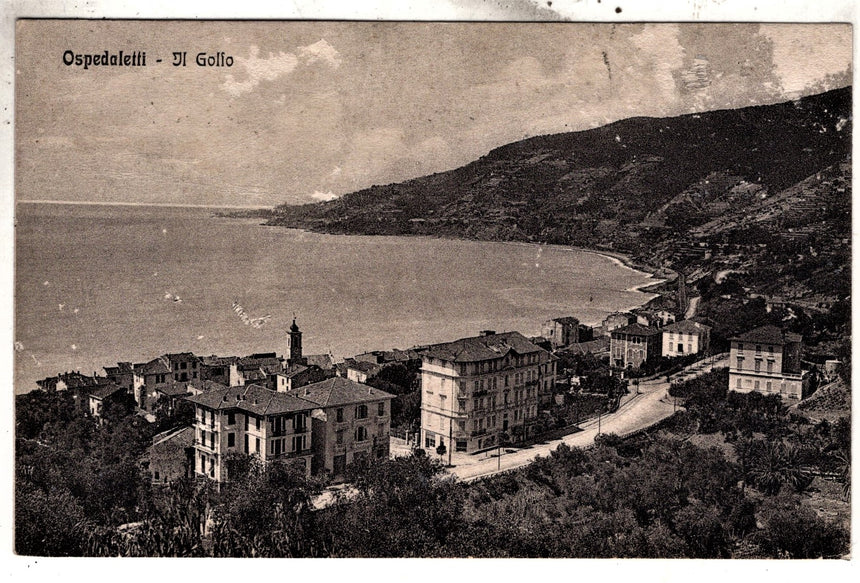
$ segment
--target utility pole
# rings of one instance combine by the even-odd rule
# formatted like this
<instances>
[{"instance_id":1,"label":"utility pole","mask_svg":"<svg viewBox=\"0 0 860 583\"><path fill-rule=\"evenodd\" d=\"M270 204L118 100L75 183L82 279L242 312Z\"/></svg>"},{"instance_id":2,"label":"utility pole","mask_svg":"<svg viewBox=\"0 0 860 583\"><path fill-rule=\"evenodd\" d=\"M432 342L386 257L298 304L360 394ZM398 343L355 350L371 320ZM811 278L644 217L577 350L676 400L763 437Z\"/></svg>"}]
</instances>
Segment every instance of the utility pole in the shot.
<instances>
[{"instance_id":1,"label":"utility pole","mask_svg":"<svg viewBox=\"0 0 860 583\"><path fill-rule=\"evenodd\" d=\"M453 403L452 405L452 416L449 420L449 438L448 461L449 468L451 465L453 445Z\"/></svg>"}]
</instances>

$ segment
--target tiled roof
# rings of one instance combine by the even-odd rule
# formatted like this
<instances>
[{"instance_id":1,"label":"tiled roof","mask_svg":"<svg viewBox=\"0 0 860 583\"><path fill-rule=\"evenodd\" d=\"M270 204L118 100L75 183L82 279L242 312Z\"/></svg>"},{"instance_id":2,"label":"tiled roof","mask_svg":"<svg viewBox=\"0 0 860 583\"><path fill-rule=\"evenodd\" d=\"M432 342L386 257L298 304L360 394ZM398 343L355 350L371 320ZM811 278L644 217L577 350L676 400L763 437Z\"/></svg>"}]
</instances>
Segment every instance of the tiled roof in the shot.
<instances>
[{"instance_id":1,"label":"tiled roof","mask_svg":"<svg viewBox=\"0 0 860 583\"><path fill-rule=\"evenodd\" d=\"M222 410L237 409L249 412L259 416L280 414L301 411L310 410L316 407L315 403L292 394L274 391L254 384L237 387L232 387L208 391L188 398L188 401L211 409Z\"/></svg>"},{"instance_id":2,"label":"tiled roof","mask_svg":"<svg viewBox=\"0 0 860 583\"><path fill-rule=\"evenodd\" d=\"M378 365L370 362L362 361L357 361L354 363L349 365L348 369L352 369L367 373L371 373L380 370L381 367Z\"/></svg>"},{"instance_id":3,"label":"tiled roof","mask_svg":"<svg viewBox=\"0 0 860 583\"><path fill-rule=\"evenodd\" d=\"M746 342L756 342L770 344L778 344L783 345L789 343L798 342L802 342L802 336L794 333L786 332L775 326L771 325L767 325L752 330L742 334L737 337L731 339Z\"/></svg>"},{"instance_id":4,"label":"tiled roof","mask_svg":"<svg viewBox=\"0 0 860 583\"><path fill-rule=\"evenodd\" d=\"M167 362L161 356L143 364L140 368L139 372L145 375L150 374L161 374L170 373L171 370Z\"/></svg>"},{"instance_id":5,"label":"tiled roof","mask_svg":"<svg viewBox=\"0 0 860 583\"><path fill-rule=\"evenodd\" d=\"M567 316L565 317L555 318L550 321L552 321L564 325L578 326L580 321L576 318L571 316Z\"/></svg>"},{"instance_id":6,"label":"tiled roof","mask_svg":"<svg viewBox=\"0 0 860 583\"><path fill-rule=\"evenodd\" d=\"M661 330L665 331L693 334L709 331L711 327L701 323L689 320L684 320L667 325Z\"/></svg>"},{"instance_id":7,"label":"tiled roof","mask_svg":"<svg viewBox=\"0 0 860 583\"><path fill-rule=\"evenodd\" d=\"M509 332L505 333L466 338L447 343L432 345L427 349L426 354L432 357L447 361L458 362L475 362L500 358L510 352L517 354L527 354L545 352L542 348L534 344L518 332Z\"/></svg>"},{"instance_id":8,"label":"tiled roof","mask_svg":"<svg viewBox=\"0 0 860 583\"><path fill-rule=\"evenodd\" d=\"M179 396L183 396L191 392L190 387L194 387L194 383L188 382L172 382L168 384L157 388L156 391L166 395L174 397Z\"/></svg>"},{"instance_id":9,"label":"tiled roof","mask_svg":"<svg viewBox=\"0 0 860 583\"><path fill-rule=\"evenodd\" d=\"M184 427L174 428L156 435L153 438L153 443L151 447L158 446L167 442L176 442L183 446L187 447L193 445L194 435L194 429L190 426L182 426Z\"/></svg>"},{"instance_id":10,"label":"tiled roof","mask_svg":"<svg viewBox=\"0 0 860 583\"><path fill-rule=\"evenodd\" d=\"M200 361L207 366L222 366L234 364L238 363L240 359L236 356L231 356L221 357L214 355L206 356L200 357Z\"/></svg>"},{"instance_id":11,"label":"tiled roof","mask_svg":"<svg viewBox=\"0 0 860 583\"><path fill-rule=\"evenodd\" d=\"M326 407L360 403L394 398L394 395L367 385L353 381L343 377L334 377L320 382L311 384L294 390L290 393L312 402L319 406Z\"/></svg>"},{"instance_id":12,"label":"tiled roof","mask_svg":"<svg viewBox=\"0 0 860 583\"><path fill-rule=\"evenodd\" d=\"M131 362L119 362L116 367L103 367L103 368L107 374L128 374L133 372L133 368Z\"/></svg>"},{"instance_id":13,"label":"tiled roof","mask_svg":"<svg viewBox=\"0 0 860 583\"><path fill-rule=\"evenodd\" d=\"M200 359L191 352L184 352L180 353L169 353L162 356L162 358L166 358L166 359L170 360L177 359L175 360L190 359L194 359L198 360Z\"/></svg>"},{"instance_id":14,"label":"tiled roof","mask_svg":"<svg viewBox=\"0 0 860 583\"><path fill-rule=\"evenodd\" d=\"M330 355L326 354L321 354L317 355L310 355L304 356L307 360L308 365L316 366L324 370L330 370L334 367L332 359Z\"/></svg>"},{"instance_id":15,"label":"tiled roof","mask_svg":"<svg viewBox=\"0 0 860 583\"><path fill-rule=\"evenodd\" d=\"M616 334L625 334L643 336L650 336L662 333L659 329L642 325L637 323L633 323L623 327L615 329L611 333L614 338Z\"/></svg>"},{"instance_id":16,"label":"tiled roof","mask_svg":"<svg viewBox=\"0 0 860 583\"><path fill-rule=\"evenodd\" d=\"M113 383L109 383L107 384L102 384L87 392L89 396L99 399L103 399L125 389Z\"/></svg>"}]
</instances>

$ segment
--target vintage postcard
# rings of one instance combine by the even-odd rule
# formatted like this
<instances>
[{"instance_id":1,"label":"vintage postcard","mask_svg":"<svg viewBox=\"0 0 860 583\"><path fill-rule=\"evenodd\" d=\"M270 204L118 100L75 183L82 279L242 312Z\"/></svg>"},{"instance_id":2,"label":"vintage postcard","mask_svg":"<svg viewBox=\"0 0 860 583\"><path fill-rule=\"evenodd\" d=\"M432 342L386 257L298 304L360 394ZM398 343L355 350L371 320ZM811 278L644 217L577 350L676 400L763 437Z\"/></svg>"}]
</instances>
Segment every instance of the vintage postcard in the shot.
<instances>
[{"instance_id":1,"label":"vintage postcard","mask_svg":"<svg viewBox=\"0 0 860 583\"><path fill-rule=\"evenodd\" d=\"M851 555L851 327L853 30L851 23L661 22L518 22L56 19L22 18L15 21L14 130L14 551L24 557L590 558L825 559L844 564Z\"/></svg>"}]
</instances>

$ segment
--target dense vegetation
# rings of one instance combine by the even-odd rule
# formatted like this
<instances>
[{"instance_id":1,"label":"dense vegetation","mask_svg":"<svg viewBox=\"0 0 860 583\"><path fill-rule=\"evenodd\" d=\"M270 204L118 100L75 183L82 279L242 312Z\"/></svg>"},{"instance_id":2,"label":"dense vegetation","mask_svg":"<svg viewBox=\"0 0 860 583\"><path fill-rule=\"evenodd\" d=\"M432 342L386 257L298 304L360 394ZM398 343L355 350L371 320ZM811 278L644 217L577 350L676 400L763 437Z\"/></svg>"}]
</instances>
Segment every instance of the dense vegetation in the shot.
<instances>
[{"instance_id":1,"label":"dense vegetation","mask_svg":"<svg viewBox=\"0 0 860 583\"><path fill-rule=\"evenodd\" d=\"M563 447L523 468L466 485L449 477L438 463L418 450L414 455L352 468L352 489L342 490L325 508L313 509L322 484L296 475L288 465L272 464L264 471L250 456L235 460L234 481L218 491L206 483L184 481L153 490L136 463L151 432L143 421L119 407L102 425L74 412L63 393L19 397L16 497L16 551L25 554L54 555L370 557L495 556L546 557L840 557L848 551L848 529L818 516L803 500L814 477L840 480L849 494L850 426L848 421L812 423L787 411L778 397L727 393L723 370L672 389L687 405L658 430L625 439L606 434L589 451ZM724 436L723 447L695 445L693 436Z\"/></svg>"}]
</instances>

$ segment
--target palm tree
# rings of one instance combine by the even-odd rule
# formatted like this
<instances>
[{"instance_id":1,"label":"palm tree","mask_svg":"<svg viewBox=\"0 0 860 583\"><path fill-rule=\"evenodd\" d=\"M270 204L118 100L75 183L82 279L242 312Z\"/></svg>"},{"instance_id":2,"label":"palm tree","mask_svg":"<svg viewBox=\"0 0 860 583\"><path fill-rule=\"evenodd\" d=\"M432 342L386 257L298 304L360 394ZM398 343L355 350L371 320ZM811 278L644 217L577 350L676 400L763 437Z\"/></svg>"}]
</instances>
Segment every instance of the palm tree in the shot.
<instances>
[{"instance_id":1,"label":"palm tree","mask_svg":"<svg viewBox=\"0 0 860 583\"><path fill-rule=\"evenodd\" d=\"M763 492L769 494L776 494L785 485L791 486L798 492L805 490L809 485L812 478L810 468L801 462L798 448L791 445L785 445L781 443L769 443L760 442L752 447L750 465L747 475L750 483Z\"/></svg>"}]
</instances>

